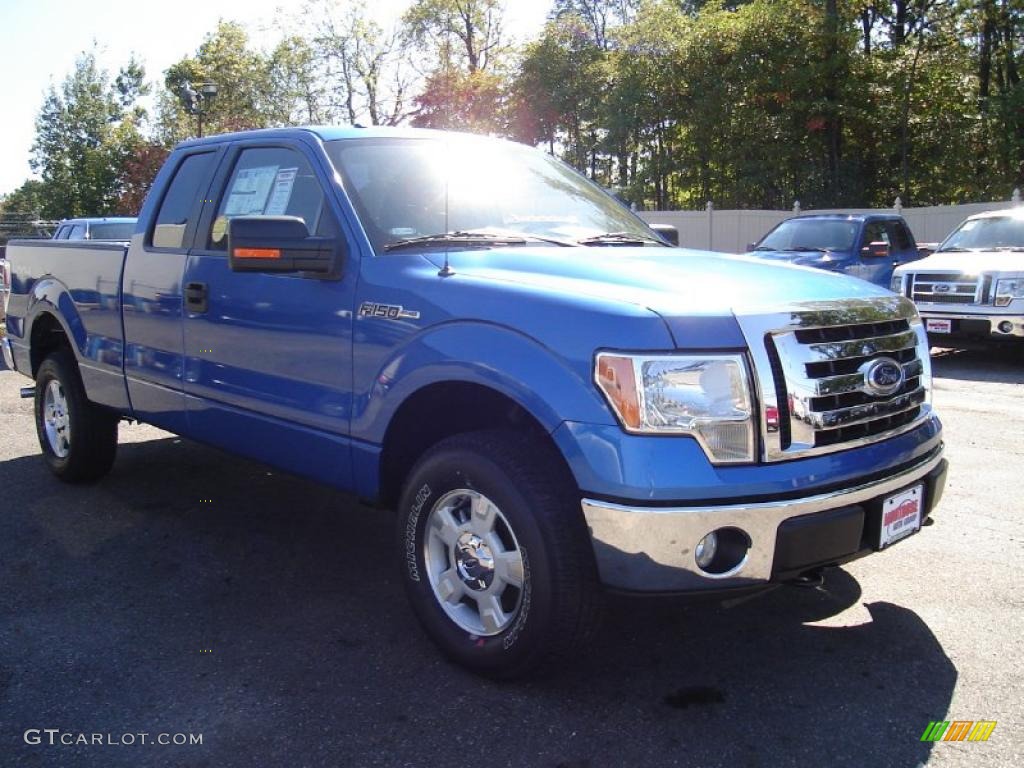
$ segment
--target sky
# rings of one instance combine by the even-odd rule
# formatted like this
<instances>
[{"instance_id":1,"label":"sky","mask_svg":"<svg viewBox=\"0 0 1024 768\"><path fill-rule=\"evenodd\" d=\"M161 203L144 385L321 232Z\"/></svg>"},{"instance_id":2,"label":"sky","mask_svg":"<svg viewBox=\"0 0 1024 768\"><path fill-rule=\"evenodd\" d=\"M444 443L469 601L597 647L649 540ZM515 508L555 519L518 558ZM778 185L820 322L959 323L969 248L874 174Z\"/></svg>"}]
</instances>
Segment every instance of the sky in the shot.
<instances>
[{"instance_id":1,"label":"sky","mask_svg":"<svg viewBox=\"0 0 1024 768\"><path fill-rule=\"evenodd\" d=\"M301 0L181 0L160 4L147 0L0 0L0 140L0 194L9 193L32 175L28 162L36 117L50 84L58 85L73 68L74 61L82 51L95 49L100 65L114 74L134 54L145 66L149 81L162 82L163 71L176 61L193 52L221 18L243 22L258 45L271 47L291 14L297 13L305 3ZM552 0L506 0L505 28L511 36L522 40L536 34L543 24ZM372 0L369 4L383 23L396 19L408 5L410 0Z\"/></svg>"}]
</instances>

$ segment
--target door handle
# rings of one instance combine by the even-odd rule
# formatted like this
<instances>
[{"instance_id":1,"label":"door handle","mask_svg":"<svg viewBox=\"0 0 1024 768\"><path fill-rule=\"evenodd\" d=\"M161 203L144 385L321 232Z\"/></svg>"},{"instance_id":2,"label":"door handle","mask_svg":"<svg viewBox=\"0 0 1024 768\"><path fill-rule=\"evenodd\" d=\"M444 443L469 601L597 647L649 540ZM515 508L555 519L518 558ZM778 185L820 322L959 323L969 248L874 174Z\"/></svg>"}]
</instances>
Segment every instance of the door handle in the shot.
<instances>
[{"instance_id":1,"label":"door handle","mask_svg":"<svg viewBox=\"0 0 1024 768\"><path fill-rule=\"evenodd\" d=\"M185 305L188 310L195 313L205 313L208 308L208 295L207 284L200 282L191 282L186 284L184 291Z\"/></svg>"}]
</instances>

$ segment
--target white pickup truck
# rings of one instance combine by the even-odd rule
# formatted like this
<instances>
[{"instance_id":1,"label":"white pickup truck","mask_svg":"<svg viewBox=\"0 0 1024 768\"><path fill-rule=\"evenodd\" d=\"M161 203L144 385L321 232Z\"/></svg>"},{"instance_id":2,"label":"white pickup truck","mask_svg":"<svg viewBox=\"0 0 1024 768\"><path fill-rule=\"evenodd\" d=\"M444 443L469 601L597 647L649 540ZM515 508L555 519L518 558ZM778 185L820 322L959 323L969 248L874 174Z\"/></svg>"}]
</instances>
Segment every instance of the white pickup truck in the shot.
<instances>
[{"instance_id":1,"label":"white pickup truck","mask_svg":"<svg viewBox=\"0 0 1024 768\"><path fill-rule=\"evenodd\" d=\"M1009 341L1024 342L1024 207L980 213L968 218L927 258L899 267L894 272L891 289L895 292L911 298L916 304L932 343L937 346L956 347L976 342Z\"/></svg>"}]
</instances>

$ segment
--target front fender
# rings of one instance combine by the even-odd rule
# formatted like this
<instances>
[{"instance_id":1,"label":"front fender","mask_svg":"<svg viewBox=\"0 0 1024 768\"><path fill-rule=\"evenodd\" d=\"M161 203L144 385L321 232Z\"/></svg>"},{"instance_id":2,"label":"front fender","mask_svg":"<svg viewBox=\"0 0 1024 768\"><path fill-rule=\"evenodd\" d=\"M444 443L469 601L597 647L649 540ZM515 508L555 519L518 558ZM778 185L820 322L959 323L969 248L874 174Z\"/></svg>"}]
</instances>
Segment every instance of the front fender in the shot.
<instances>
[{"instance_id":1,"label":"front fender","mask_svg":"<svg viewBox=\"0 0 1024 768\"><path fill-rule=\"evenodd\" d=\"M400 405L411 395L424 387L441 382L474 383L489 387L511 398L531 414L549 432L566 420L614 425L616 421L592 382L590 363L574 365L534 339L507 327L481 322L451 322L426 329L393 353L377 371L373 382L358 383L354 406L352 435L357 439L376 444L382 443L388 424Z\"/></svg>"}]
</instances>

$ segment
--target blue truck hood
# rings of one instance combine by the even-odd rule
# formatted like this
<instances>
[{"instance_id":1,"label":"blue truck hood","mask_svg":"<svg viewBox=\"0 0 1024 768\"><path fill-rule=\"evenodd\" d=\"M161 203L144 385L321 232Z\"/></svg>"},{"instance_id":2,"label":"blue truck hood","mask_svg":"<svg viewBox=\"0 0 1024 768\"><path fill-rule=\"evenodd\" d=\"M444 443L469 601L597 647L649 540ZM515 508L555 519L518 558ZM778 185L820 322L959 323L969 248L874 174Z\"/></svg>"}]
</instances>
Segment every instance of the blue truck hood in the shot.
<instances>
[{"instance_id":1,"label":"blue truck hood","mask_svg":"<svg viewBox=\"0 0 1024 768\"><path fill-rule=\"evenodd\" d=\"M529 295L543 296L564 308L559 318L560 324L594 323L594 316L575 315L573 308L585 300L591 310L603 304L609 317L620 315L626 307L652 312L663 320L677 348L741 349L747 346L736 317L771 313L794 304L892 296L886 290L857 279L805 267L770 262L761 259L681 249L626 247L565 248L547 247L514 247L501 249L451 252L448 257L457 281L481 280L495 287L508 283L511 293L524 294L525 302L514 298L514 307L484 298L476 311L500 324L511 310L520 326L531 321ZM431 262L441 267L445 255L435 252L426 255ZM538 323L537 338L550 336L544 323Z\"/></svg>"},{"instance_id":2,"label":"blue truck hood","mask_svg":"<svg viewBox=\"0 0 1024 768\"><path fill-rule=\"evenodd\" d=\"M836 251L816 250L814 251L760 251L750 252L748 256L768 261L786 263L804 266L811 266L821 268L828 268L831 262L837 261L850 257L847 251Z\"/></svg>"},{"instance_id":3,"label":"blue truck hood","mask_svg":"<svg viewBox=\"0 0 1024 768\"><path fill-rule=\"evenodd\" d=\"M651 309L664 317L750 315L801 302L889 296L886 290L857 279L813 269L756 258L682 249L625 247L555 248L516 247L499 249L451 252L448 259L457 274L529 285L541 290L592 296L612 302L626 302ZM433 263L443 264L443 254L433 253L428 256Z\"/></svg>"}]
</instances>

